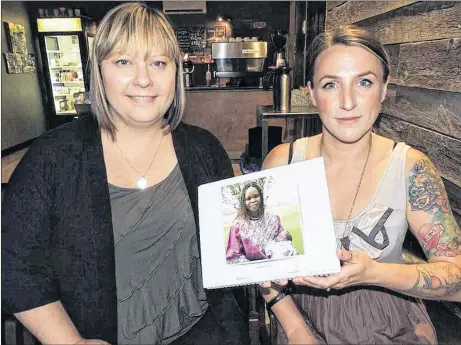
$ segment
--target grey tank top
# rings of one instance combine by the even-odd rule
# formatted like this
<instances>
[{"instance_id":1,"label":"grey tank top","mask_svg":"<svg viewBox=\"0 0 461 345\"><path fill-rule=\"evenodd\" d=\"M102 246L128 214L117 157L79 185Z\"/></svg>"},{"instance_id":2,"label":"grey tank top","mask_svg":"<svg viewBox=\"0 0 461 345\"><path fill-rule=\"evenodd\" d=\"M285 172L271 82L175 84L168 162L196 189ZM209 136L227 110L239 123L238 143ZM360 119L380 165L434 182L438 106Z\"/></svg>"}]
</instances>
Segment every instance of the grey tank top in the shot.
<instances>
[{"instance_id":1,"label":"grey tank top","mask_svg":"<svg viewBox=\"0 0 461 345\"><path fill-rule=\"evenodd\" d=\"M406 216L406 177L405 168L407 152L411 147L400 141L395 147L388 162L377 188L369 203L355 216L348 221L334 220L334 225L338 248L344 248L349 250L366 252L369 256L378 261L392 263L402 263L402 247L408 227ZM300 138L294 142L292 159L290 163L304 161L307 150L307 138Z\"/></svg>"},{"instance_id":2,"label":"grey tank top","mask_svg":"<svg viewBox=\"0 0 461 345\"><path fill-rule=\"evenodd\" d=\"M122 344L168 344L188 331L204 314L208 306L202 284L201 269L196 232L196 225L186 186L178 164L165 180L143 191L118 187L109 184L115 248L116 278L118 305L118 342Z\"/></svg>"}]
</instances>

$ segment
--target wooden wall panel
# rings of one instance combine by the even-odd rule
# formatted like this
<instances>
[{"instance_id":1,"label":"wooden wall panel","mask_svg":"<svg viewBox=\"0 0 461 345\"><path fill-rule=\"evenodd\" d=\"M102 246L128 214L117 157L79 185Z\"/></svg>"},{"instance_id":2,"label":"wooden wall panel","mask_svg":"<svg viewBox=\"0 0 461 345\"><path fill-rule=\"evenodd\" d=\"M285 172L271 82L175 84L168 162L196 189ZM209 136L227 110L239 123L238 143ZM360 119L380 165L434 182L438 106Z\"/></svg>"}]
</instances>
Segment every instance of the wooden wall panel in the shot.
<instances>
[{"instance_id":1,"label":"wooden wall panel","mask_svg":"<svg viewBox=\"0 0 461 345\"><path fill-rule=\"evenodd\" d=\"M461 138L461 94L457 93L406 87L395 85L389 85L387 97L383 105L383 112L394 117L431 130L456 138ZM461 167L459 169L461 175Z\"/></svg>"},{"instance_id":2,"label":"wooden wall panel","mask_svg":"<svg viewBox=\"0 0 461 345\"><path fill-rule=\"evenodd\" d=\"M461 67L460 63L461 51L461 39L446 39L433 41L408 44L402 44L400 48L398 68L398 84L403 85L457 92L461 92Z\"/></svg>"},{"instance_id":3,"label":"wooden wall panel","mask_svg":"<svg viewBox=\"0 0 461 345\"><path fill-rule=\"evenodd\" d=\"M347 2L345 1L326 1L326 10L329 11L335 7L339 6Z\"/></svg>"},{"instance_id":4,"label":"wooden wall panel","mask_svg":"<svg viewBox=\"0 0 461 345\"><path fill-rule=\"evenodd\" d=\"M388 115L382 114L377 131L378 134L391 138L398 141L402 141L426 154L436 166L440 172L441 176L453 183L460 188L461 184L461 176L460 172L461 160L461 140L448 137L409 123L395 118Z\"/></svg>"},{"instance_id":5,"label":"wooden wall panel","mask_svg":"<svg viewBox=\"0 0 461 345\"><path fill-rule=\"evenodd\" d=\"M451 182L445 179L443 179L450 203L451 208L455 217L457 221L458 225L461 225L461 188L459 188Z\"/></svg>"},{"instance_id":6,"label":"wooden wall panel","mask_svg":"<svg viewBox=\"0 0 461 345\"><path fill-rule=\"evenodd\" d=\"M416 2L411 0L403 0L399 1L350 1L340 6L329 9L327 16L327 24L326 26L327 30L337 27L341 25L355 23L363 20L369 18L403 7Z\"/></svg>"},{"instance_id":7,"label":"wooden wall panel","mask_svg":"<svg viewBox=\"0 0 461 345\"><path fill-rule=\"evenodd\" d=\"M384 46L385 49L389 57L390 63L390 82L393 83L397 82L398 78L398 66L400 50L400 45L398 44L394 44L396 45L388 45Z\"/></svg>"},{"instance_id":8,"label":"wooden wall panel","mask_svg":"<svg viewBox=\"0 0 461 345\"><path fill-rule=\"evenodd\" d=\"M304 76L305 74L305 63L304 58L305 36L303 32L303 22L306 17L307 1L290 1L290 12L289 35L286 48L287 54L288 66L292 67L291 76L292 88L296 89L301 86L305 86Z\"/></svg>"},{"instance_id":9,"label":"wooden wall panel","mask_svg":"<svg viewBox=\"0 0 461 345\"><path fill-rule=\"evenodd\" d=\"M297 47L297 18L297 14L299 17L299 13L297 13L297 7L295 1L290 1L290 15L288 35L288 39L286 45L286 58L288 65L293 67L293 76L296 76L292 80L292 88L296 77L300 71L296 71L296 63L295 58Z\"/></svg>"},{"instance_id":10,"label":"wooden wall panel","mask_svg":"<svg viewBox=\"0 0 461 345\"><path fill-rule=\"evenodd\" d=\"M365 28L371 32L379 39L382 44L389 44L424 41L448 38L456 38L461 36L461 2L433 1L428 2L420 2L357 23L357 25Z\"/></svg>"},{"instance_id":11,"label":"wooden wall panel","mask_svg":"<svg viewBox=\"0 0 461 345\"><path fill-rule=\"evenodd\" d=\"M328 2L314 1L308 1L307 4L306 18L307 20L307 31L305 39L306 55L305 53L306 61L310 58L311 51L310 47L315 37L321 33L325 31L325 7ZM304 87L307 83L307 79L304 79ZM304 77L306 78L307 70Z\"/></svg>"}]
</instances>

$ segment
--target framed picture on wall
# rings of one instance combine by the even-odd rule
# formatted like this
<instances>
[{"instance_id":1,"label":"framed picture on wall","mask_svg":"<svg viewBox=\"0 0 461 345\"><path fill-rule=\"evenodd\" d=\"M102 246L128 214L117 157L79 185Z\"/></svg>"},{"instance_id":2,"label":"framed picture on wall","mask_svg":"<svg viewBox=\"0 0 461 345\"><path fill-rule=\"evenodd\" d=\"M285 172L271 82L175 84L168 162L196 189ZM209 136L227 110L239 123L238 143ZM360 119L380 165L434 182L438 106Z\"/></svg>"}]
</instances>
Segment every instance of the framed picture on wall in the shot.
<instances>
[{"instance_id":1,"label":"framed picture on wall","mask_svg":"<svg viewBox=\"0 0 461 345\"><path fill-rule=\"evenodd\" d=\"M25 30L23 25L13 23L9 22L4 22L5 31L10 52L14 53L27 54L27 46L26 35Z\"/></svg>"},{"instance_id":2,"label":"framed picture on wall","mask_svg":"<svg viewBox=\"0 0 461 345\"><path fill-rule=\"evenodd\" d=\"M23 62L23 72L26 73L34 73L35 71L35 54L22 54Z\"/></svg>"},{"instance_id":3,"label":"framed picture on wall","mask_svg":"<svg viewBox=\"0 0 461 345\"><path fill-rule=\"evenodd\" d=\"M11 53L4 53L5 61L6 61L7 73L12 74L24 73L23 72L23 54Z\"/></svg>"},{"instance_id":4,"label":"framed picture on wall","mask_svg":"<svg viewBox=\"0 0 461 345\"><path fill-rule=\"evenodd\" d=\"M221 42L226 36L226 27L224 26L216 26L214 27L207 27L206 30L206 41L207 47L211 47L212 42Z\"/></svg>"}]
</instances>

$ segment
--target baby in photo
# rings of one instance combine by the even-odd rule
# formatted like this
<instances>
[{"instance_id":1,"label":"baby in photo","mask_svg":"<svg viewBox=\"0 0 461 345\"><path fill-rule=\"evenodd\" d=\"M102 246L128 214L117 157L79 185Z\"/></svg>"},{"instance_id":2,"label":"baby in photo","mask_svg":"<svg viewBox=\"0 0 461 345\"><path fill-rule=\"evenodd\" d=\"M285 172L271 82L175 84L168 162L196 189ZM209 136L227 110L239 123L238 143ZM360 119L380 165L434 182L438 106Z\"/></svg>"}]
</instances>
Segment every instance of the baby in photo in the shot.
<instances>
[{"instance_id":1,"label":"baby in photo","mask_svg":"<svg viewBox=\"0 0 461 345\"><path fill-rule=\"evenodd\" d=\"M273 241L269 241L264 250L267 257L273 259L277 259L297 255L297 251L292 242L292 237L288 231L284 231Z\"/></svg>"}]
</instances>

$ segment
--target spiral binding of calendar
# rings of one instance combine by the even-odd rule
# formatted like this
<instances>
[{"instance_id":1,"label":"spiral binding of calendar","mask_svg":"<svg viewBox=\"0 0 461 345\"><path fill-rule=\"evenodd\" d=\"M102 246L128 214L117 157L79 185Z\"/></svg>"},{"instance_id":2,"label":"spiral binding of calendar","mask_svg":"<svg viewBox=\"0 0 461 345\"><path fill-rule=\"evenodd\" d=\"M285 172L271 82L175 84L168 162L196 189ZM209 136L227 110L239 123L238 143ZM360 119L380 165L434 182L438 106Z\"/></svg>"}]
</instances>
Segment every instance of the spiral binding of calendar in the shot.
<instances>
[{"instance_id":1,"label":"spiral binding of calendar","mask_svg":"<svg viewBox=\"0 0 461 345\"><path fill-rule=\"evenodd\" d=\"M240 286L246 286L263 283L265 281L253 281L255 282L250 282L237 284L227 285L222 285L205 288L208 290L211 290L223 288L230 288ZM315 274L312 274L308 276L322 277L326 277L338 274L336 273L321 273L320 271L316 271ZM279 277L275 278L271 278L270 280L272 281L285 280L289 280L293 278L293 277L289 278L285 277Z\"/></svg>"}]
</instances>

